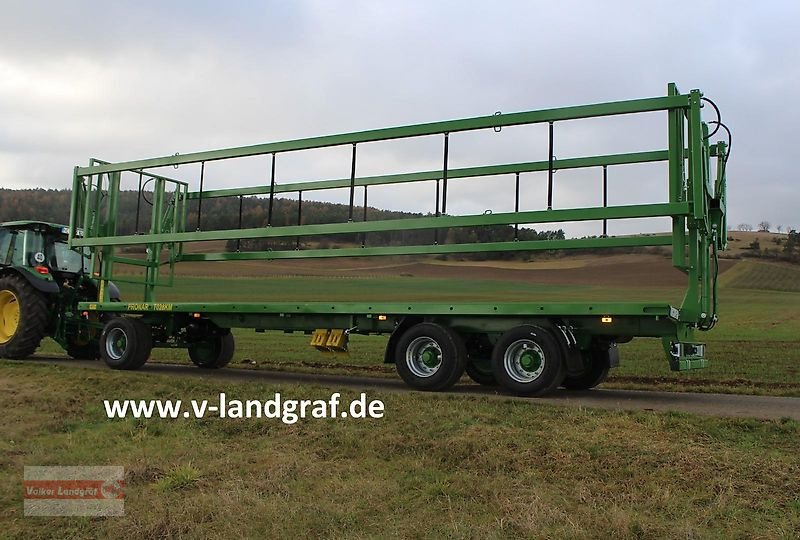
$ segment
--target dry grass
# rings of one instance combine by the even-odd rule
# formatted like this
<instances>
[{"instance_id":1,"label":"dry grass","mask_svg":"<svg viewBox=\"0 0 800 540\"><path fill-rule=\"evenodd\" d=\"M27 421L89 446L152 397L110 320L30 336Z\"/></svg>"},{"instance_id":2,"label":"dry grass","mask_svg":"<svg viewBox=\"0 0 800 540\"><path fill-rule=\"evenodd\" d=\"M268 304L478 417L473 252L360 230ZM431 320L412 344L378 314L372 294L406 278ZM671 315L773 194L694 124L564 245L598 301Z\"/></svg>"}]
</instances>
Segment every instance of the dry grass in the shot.
<instances>
[{"instance_id":1,"label":"dry grass","mask_svg":"<svg viewBox=\"0 0 800 540\"><path fill-rule=\"evenodd\" d=\"M244 398L258 398L279 391L291 397L326 397L331 389L239 383L233 388L222 382L175 379L131 373L102 372L3 362L0 407L15 414L0 416L0 518L9 537L47 538L108 537L154 538L289 537L373 538L523 538L527 537L582 538L793 537L800 523L800 424L792 421L769 422L695 417L679 414L609 412L544 406L538 403L410 393L369 395L386 402L386 418L372 421L306 421L290 426L267 420L105 421L99 400L112 396L128 398L209 398L222 391ZM126 517L104 519L57 518L31 520L21 516L21 468L27 464L119 464L127 467Z\"/></svg>"}]
</instances>

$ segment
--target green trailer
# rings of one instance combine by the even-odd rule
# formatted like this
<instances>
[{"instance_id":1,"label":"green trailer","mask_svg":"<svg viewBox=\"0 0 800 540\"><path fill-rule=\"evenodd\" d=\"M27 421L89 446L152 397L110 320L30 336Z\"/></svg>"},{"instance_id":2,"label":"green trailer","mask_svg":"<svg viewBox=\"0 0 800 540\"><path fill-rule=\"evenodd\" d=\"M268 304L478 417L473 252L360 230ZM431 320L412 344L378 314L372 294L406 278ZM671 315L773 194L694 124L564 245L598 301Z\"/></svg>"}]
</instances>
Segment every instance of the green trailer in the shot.
<instances>
[{"instance_id":1,"label":"green trailer","mask_svg":"<svg viewBox=\"0 0 800 540\"><path fill-rule=\"evenodd\" d=\"M89 250L92 277L99 282L97 300L79 302L76 309L88 321L104 321L98 344L101 358L113 369L137 369L146 362L153 347L185 347L196 366L219 369L229 362L235 349L230 328L308 333L317 348L344 349L350 334L389 334L384 361L395 364L399 374L413 389L446 390L465 373L482 384L496 384L516 394L541 395L557 388L586 389L598 385L619 361L617 344L637 337L660 338L673 371L705 367L705 346L695 341L695 332L711 329L717 321L717 252L725 248L725 172L729 143L710 141L722 126L718 108L696 89L684 94L670 83L667 96L453 120L114 163L92 159L87 166L74 168L69 241L72 248ZM630 302L540 302L533 298L510 302L438 302L314 302L180 303L157 301L156 287L174 283L176 265L188 261L228 261L443 254L641 247L670 246L672 265L687 275L686 292L682 304ZM668 199L655 204L609 205L559 209L553 206L554 174L561 170L594 168L606 175L609 168L656 161L667 164ZM560 123L602 117L660 112L666 117L667 148L643 152L558 158L553 153L555 129ZM672 226L668 233L545 240L501 240L467 243L439 242L437 229L594 221L610 220L668 217ZM451 137L466 131L493 130L528 124L544 124L548 129L548 156L546 160L457 168L449 167L448 145ZM540 210L519 211L519 187L513 212L450 215L446 212L448 183L475 177L518 177L533 172L547 178L547 200ZM357 149L365 143L432 136L443 138L443 163L436 169L375 176L357 175ZM336 247L205 253L183 249L186 243L215 240L288 239L336 235L353 239L372 232L429 230L431 242L417 245L340 244ZM357 188L366 198L369 187L434 181L436 185L436 211L418 218L366 220L353 211ZM273 226L271 213L276 195L300 194L335 188L349 189L349 218L343 222ZM350 177L286 183L276 183L275 162L284 154L338 146L351 150ZM264 226L204 231L201 221L203 202L214 198L259 196L270 203ZM265 156L269 181L257 187L204 190L206 163L227 162L254 156ZM138 180L139 197L149 201L148 230L118 235L117 217L123 176ZM143 298L113 302L107 284L134 280L142 285ZM190 183L165 176L164 167L199 164L199 191L190 191ZM711 103L717 118L704 123L701 112ZM145 255L137 258L121 250L121 246L137 246ZM140 276L133 280L117 267L141 268ZM197 212L197 223L188 223L189 208Z\"/></svg>"}]
</instances>

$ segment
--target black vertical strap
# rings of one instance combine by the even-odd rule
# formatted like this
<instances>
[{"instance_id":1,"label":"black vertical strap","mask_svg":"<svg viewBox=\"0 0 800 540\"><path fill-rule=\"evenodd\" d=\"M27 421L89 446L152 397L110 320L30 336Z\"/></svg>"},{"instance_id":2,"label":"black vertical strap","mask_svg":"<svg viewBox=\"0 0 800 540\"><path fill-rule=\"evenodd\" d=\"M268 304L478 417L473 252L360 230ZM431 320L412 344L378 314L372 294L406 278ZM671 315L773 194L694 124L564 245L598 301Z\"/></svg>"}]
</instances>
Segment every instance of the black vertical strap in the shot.
<instances>
[{"instance_id":1,"label":"black vertical strap","mask_svg":"<svg viewBox=\"0 0 800 540\"><path fill-rule=\"evenodd\" d=\"M367 219L368 192L367 185L364 186L363 209L363 221L366 223ZM366 243L366 237L367 233L365 231L362 235L361 248L365 247Z\"/></svg>"},{"instance_id":2,"label":"black vertical strap","mask_svg":"<svg viewBox=\"0 0 800 540\"><path fill-rule=\"evenodd\" d=\"M547 209L551 211L553 203L553 174L554 148L554 124L551 120L549 123L549 145L548 168L548 200Z\"/></svg>"},{"instance_id":3,"label":"black vertical strap","mask_svg":"<svg viewBox=\"0 0 800 540\"><path fill-rule=\"evenodd\" d=\"M303 191L298 191L298 219L297 224L298 226L302 224L302 201L303 203L302 195ZM300 236L298 236L296 240L296 249L300 249Z\"/></svg>"},{"instance_id":4,"label":"black vertical strap","mask_svg":"<svg viewBox=\"0 0 800 540\"><path fill-rule=\"evenodd\" d=\"M276 154L276 153L272 153L270 184L270 194L268 206L267 226L272 226L272 219L274 199L275 181Z\"/></svg>"},{"instance_id":5,"label":"black vertical strap","mask_svg":"<svg viewBox=\"0 0 800 540\"><path fill-rule=\"evenodd\" d=\"M520 174L518 171L515 176L515 213L519 213L519 208L520 190L519 192L520 184ZM518 241L519 224L515 222L514 229L514 241Z\"/></svg>"},{"instance_id":6,"label":"black vertical strap","mask_svg":"<svg viewBox=\"0 0 800 540\"><path fill-rule=\"evenodd\" d=\"M135 226L135 234L139 234L140 211L142 194L142 188L143 174L140 170L139 174L138 187L137 204Z\"/></svg>"},{"instance_id":7,"label":"black vertical strap","mask_svg":"<svg viewBox=\"0 0 800 540\"><path fill-rule=\"evenodd\" d=\"M438 178L436 181L436 197L435 199L436 209L435 213L436 217L440 217L440 181Z\"/></svg>"},{"instance_id":8,"label":"black vertical strap","mask_svg":"<svg viewBox=\"0 0 800 540\"><path fill-rule=\"evenodd\" d=\"M607 190L608 186L607 183L608 179L607 174L607 165L603 165L603 207L607 209L608 203L608 196ZM603 237L607 237L607 219L603 219Z\"/></svg>"},{"instance_id":9,"label":"black vertical strap","mask_svg":"<svg viewBox=\"0 0 800 540\"><path fill-rule=\"evenodd\" d=\"M441 213L446 214L447 191L448 183L448 165L449 143L449 133L444 133L444 147L443 168L443 172L442 179L443 177L442 200L442 208Z\"/></svg>"},{"instance_id":10,"label":"black vertical strap","mask_svg":"<svg viewBox=\"0 0 800 540\"><path fill-rule=\"evenodd\" d=\"M201 231L201 224L202 204L203 196L204 174L205 163L204 160L201 164L200 186L199 195L197 223L196 231Z\"/></svg>"},{"instance_id":11,"label":"black vertical strap","mask_svg":"<svg viewBox=\"0 0 800 540\"><path fill-rule=\"evenodd\" d=\"M241 194L239 197L239 206L238 225L238 229L242 229L243 204L243 197ZM236 251L240 253L241 242L241 238L237 238L237 244Z\"/></svg>"},{"instance_id":12,"label":"black vertical strap","mask_svg":"<svg viewBox=\"0 0 800 540\"><path fill-rule=\"evenodd\" d=\"M355 179L356 169L356 143L353 143L352 148L352 160L351 167L350 188L349 211L349 216L348 221L353 222L354 202Z\"/></svg>"},{"instance_id":13,"label":"black vertical strap","mask_svg":"<svg viewBox=\"0 0 800 540\"><path fill-rule=\"evenodd\" d=\"M435 213L436 217L440 217L440 209L439 211L440 203L440 181L438 178L436 181L436 198L435 196L436 211ZM434 229L434 244L438 244L438 229Z\"/></svg>"}]
</instances>

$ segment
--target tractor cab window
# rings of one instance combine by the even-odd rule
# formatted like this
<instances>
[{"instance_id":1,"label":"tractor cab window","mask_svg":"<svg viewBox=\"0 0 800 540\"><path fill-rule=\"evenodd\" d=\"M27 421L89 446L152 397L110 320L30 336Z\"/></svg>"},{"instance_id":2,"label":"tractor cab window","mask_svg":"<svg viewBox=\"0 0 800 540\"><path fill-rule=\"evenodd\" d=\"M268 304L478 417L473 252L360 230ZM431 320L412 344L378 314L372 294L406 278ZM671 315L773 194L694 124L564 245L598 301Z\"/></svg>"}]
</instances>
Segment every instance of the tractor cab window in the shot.
<instances>
[{"instance_id":1,"label":"tractor cab window","mask_svg":"<svg viewBox=\"0 0 800 540\"><path fill-rule=\"evenodd\" d=\"M11 256L6 259L11 265L31 267L44 264L46 260L44 251L45 243L43 234L39 232L28 230L22 230L20 231L9 231L9 245L8 252Z\"/></svg>"},{"instance_id":2,"label":"tractor cab window","mask_svg":"<svg viewBox=\"0 0 800 540\"><path fill-rule=\"evenodd\" d=\"M13 236L11 232L7 229L0 229L0 264L7 264L7 262L10 257L10 251L11 243Z\"/></svg>"},{"instance_id":3,"label":"tractor cab window","mask_svg":"<svg viewBox=\"0 0 800 540\"><path fill-rule=\"evenodd\" d=\"M77 250L71 249L65 241L56 240L52 244L52 251L48 259L50 268L55 271L78 273L88 270L89 263L85 249Z\"/></svg>"}]
</instances>

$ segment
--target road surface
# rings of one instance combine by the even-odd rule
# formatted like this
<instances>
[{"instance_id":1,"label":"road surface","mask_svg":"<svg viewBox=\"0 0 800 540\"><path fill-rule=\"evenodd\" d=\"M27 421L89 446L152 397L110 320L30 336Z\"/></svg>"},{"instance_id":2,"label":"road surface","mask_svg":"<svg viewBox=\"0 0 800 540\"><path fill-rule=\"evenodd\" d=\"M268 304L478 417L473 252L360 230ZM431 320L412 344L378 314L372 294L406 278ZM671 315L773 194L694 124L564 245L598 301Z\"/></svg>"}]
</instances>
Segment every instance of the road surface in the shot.
<instances>
[{"instance_id":1,"label":"road surface","mask_svg":"<svg viewBox=\"0 0 800 540\"><path fill-rule=\"evenodd\" d=\"M607 389L599 388L587 391L569 391L561 389L548 397L528 398L507 395L492 387L473 385L457 385L446 393L461 395L484 395L488 397L528 401L533 406L543 403L547 404L618 410L673 411L715 416L772 419L788 418L800 420L800 398L729 394L671 392ZM220 370L202 370L190 365L147 363L139 372L153 374L194 377L242 382L309 384L360 390L374 389L386 391L413 392L400 379L370 377L228 368ZM96 369L110 369L99 361L80 361L59 357L34 357L23 362L41 362L70 367Z\"/></svg>"}]
</instances>

